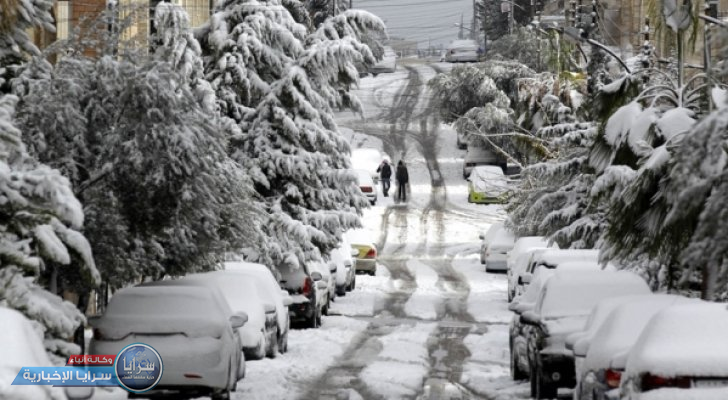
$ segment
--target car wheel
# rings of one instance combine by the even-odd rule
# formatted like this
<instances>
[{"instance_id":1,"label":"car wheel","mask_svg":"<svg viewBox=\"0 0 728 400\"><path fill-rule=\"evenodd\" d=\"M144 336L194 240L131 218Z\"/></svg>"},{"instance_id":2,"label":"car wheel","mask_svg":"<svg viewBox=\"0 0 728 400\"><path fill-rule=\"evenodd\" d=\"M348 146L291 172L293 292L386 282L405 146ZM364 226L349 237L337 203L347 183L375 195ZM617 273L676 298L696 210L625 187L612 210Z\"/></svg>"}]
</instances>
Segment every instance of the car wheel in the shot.
<instances>
[{"instance_id":1,"label":"car wheel","mask_svg":"<svg viewBox=\"0 0 728 400\"><path fill-rule=\"evenodd\" d=\"M211 394L211 400L229 400L231 396L230 391L229 389L225 389L221 390L214 390Z\"/></svg>"},{"instance_id":2,"label":"car wheel","mask_svg":"<svg viewBox=\"0 0 728 400\"><path fill-rule=\"evenodd\" d=\"M328 316L330 304L330 300L328 296L327 297L326 302L324 307L322 307L322 311L321 313L326 316Z\"/></svg>"},{"instance_id":3,"label":"car wheel","mask_svg":"<svg viewBox=\"0 0 728 400\"><path fill-rule=\"evenodd\" d=\"M338 288L336 292L337 296L346 296L347 290L345 286L340 289L339 290Z\"/></svg>"},{"instance_id":4,"label":"car wheel","mask_svg":"<svg viewBox=\"0 0 728 400\"><path fill-rule=\"evenodd\" d=\"M280 336L278 340L279 340L278 348L280 353L284 355L287 351L287 347L288 343L287 331L285 334L281 335Z\"/></svg>"},{"instance_id":5,"label":"car wheel","mask_svg":"<svg viewBox=\"0 0 728 400\"><path fill-rule=\"evenodd\" d=\"M349 289L349 291L353 291L355 289L356 285L356 274L354 274L354 275L351 282Z\"/></svg>"},{"instance_id":6,"label":"car wheel","mask_svg":"<svg viewBox=\"0 0 728 400\"><path fill-rule=\"evenodd\" d=\"M306 320L306 326L310 328L314 328L314 329L319 327L320 319L318 309L317 307L310 318Z\"/></svg>"},{"instance_id":7,"label":"car wheel","mask_svg":"<svg viewBox=\"0 0 728 400\"><path fill-rule=\"evenodd\" d=\"M536 388L535 399L553 399L557 397L557 388L555 385L544 382L543 375L542 367L540 361L537 361L536 373L535 380L532 376L531 382L536 381L535 390Z\"/></svg>"},{"instance_id":8,"label":"car wheel","mask_svg":"<svg viewBox=\"0 0 728 400\"><path fill-rule=\"evenodd\" d=\"M511 349L510 373L513 380L523 380L527 378L526 374L522 371L521 371L517 360L516 353Z\"/></svg>"},{"instance_id":9,"label":"car wheel","mask_svg":"<svg viewBox=\"0 0 728 400\"><path fill-rule=\"evenodd\" d=\"M267 336L265 331L264 331L260 334L262 334L262 339L255 353L252 358L256 360L259 360L265 358L267 348L266 339Z\"/></svg>"},{"instance_id":10,"label":"car wheel","mask_svg":"<svg viewBox=\"0 0 728 400\"><path fill-rule=\"evenodd\" d=\"M375 271L369 271L369 275L371 276L375 276Z\"/></svg>"},{"instance_id":11,"label":"car wheel","mask_svg":"<svg viewBox=\"0 0 728 400\"><path fill-rule=\"evenodd\" d=\"M266 356L269 358L276 358L279 351L278 331L277 327L274 334L274 340L271 340L271 343L268 349Z\"/></svg>"},{"instance_id":12,"label":"car wheel","mask_svg":"<svg viewBox=\"0 0 728 400\"><path fill-rule=\"evenodd\" d=\"M509 290L508 293L508 301L509 303L512 302L514 295L513 296L513 291Z\"/></svg>"},{"instance_id":13,"label":"car wheel","mask_svg":"<svg viewBox=\"0 0 728 400\"><path fill-rule=\"evenodd\" d=\"M316 328L317 328L321 327L322 323L322 310L319 310L316 317Z\"/></svg>"}]
</instances>

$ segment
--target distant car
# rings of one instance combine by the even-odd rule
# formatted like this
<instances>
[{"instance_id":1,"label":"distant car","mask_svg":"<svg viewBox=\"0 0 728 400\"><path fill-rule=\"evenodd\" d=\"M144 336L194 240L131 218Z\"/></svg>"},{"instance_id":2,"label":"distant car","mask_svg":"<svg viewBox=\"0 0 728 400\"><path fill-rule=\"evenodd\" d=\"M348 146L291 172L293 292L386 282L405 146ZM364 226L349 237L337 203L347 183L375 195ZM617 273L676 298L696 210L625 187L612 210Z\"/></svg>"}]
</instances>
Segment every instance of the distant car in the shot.
<instances>
[{"instance_id":1,"label":"distant car","mask_svg":"<svg viewBox=\"0 0 728 400\"><path fill-rule=\"evenodd\" d=\"M357 273L367 273L370 275L374 276L376 272L377 252L377 248L371 239L369 233L362 229L355 229L347 232L346 235L350 243L352 248L358 252L355 262L355 268Z\"/></svg>"},{"instance_id":2,"label":"distant car","mask_svg":"<svg viewBox=\"0 0 728 400\"><path fill-rule=\"evenodd\" d=\"M482 241L480 255L481 264L486 265L486 272L497 271L506 271L508 254L513 247L515 240L514 235L500 223L494 223L490 228L486 234L481 236Z\"/></svg>"},{"instance_id":3,"label":"distant car","mask_svg":"<svg viewBox=\"0 0 728 400\"><path fill-rule=\"evenodd\" d=\"M353 250L347 238L343 236L342 242L337 248L332 251L331 256L331 260L337 265L336 278L336 294L339 296L344 296L349 291L353 290L355 286L356 274L353 256L354 256Z\"/></svg>"},{"instance_id":4,"label":"distant car","mask_svg":"<svg viewBox=\"0 0 728 400\"><path fill-rule=\"evenodd\" d=\"M375 205L377 200L377 186L371 177L370 173L365 170L356 170L358 184L361 191L367 198L371 205Z\"/></svg>"},{"instance_id":5,"label":"distant car","mask_svg":"<svg viewBox=\"0 0 728 400\"><path fill-rule=\"evenodd\" d=\"M659 399L682 399L721 400L728 398L728 341L725 340L728 329L728 310L725 303L712 303L700 301L692 304L675 305L661 311L649 321L630 351L620 385L621 399L628 400Z\"/></svg>"},{"instance_id":6,"label":"distant car","mask_svg":"<svg viewBox=\"0 0 728 400\"><path fill-rule=\"evenodd\" d=\"M558 270L546 283L533 310L521 314L521 322L531 327L527 333L527 348L530 370L531 396L537 399L552 399L557 397L557 389L562 387L573 388L575 384L575 368L573 354L565 348L566 339L569 335L582 329L591 310L599 301L609 298L630 295L647 294L652 293L643 278L633 273L624 271L615 272L595 271Z\"/></svg>"},{"instance_id":7,"label":"distant car","mask_svg":"<svg viewBox=\"0 0 728 400\"><path fill-rule=\"evenodd\" d=\"M283 353L287 352L288 345L289 321L289 307L293 302L287 291L282 289L270 269L264 265L255 263L236 261L224 262L224 267L226 271L243 275L251 279L260 290L261 294L266 302L275 305L276 309L277 328L276 335L278 340L277 345L277 350ZM271 352L270 356L275 356L275 352Z\"/></svg>"},{"instance_id":8,"label":"distant car","mask_svg":"<svg viewBox=\"0 0 728 400\"><path fill-rule=\"evenodd\" d=\"M240 339L236 330L246 324L247 316L242 313L233 314L220 292L205 286L162 284L139 286L122 289L113 295L103 316L88 319L94 329L88 353L94 355L118 354L124 347L134 343L144 343L154 348L164 360L164 369L160 382L145 396L173 392L184 392L185 397L209 395L214 399L228 398L245 371Z\"/></svg>"},{"instance_id":9,"label":"distant car","mask_svg":"<svg viewBox=\"0 0 728 400\"><path fill-rule=\"evenodd\" d=\"M472 146L468 146L466 154L464 158L463 167L463 178L468 179L473 169L477 166L485 166L483 165L497 166L504 170L507 165L506 159L502 156L497 154L492 151L482 147Z\"/></svg>"},{"instance_id":10,"label":"distant car","mask_svg":"<svg viewBox=\"0 0 728 400\"><path fill-rule=\"evenodd\" d=\"M472 203L491 204L496 203L500 204L508 202L509 183L500 166L484 165L486 166L477 166L473 168L468 180L468 202Z\"/></svg>"},{"instance_id":11,"label":"distant car","mask_svg":"<svg viewBox=\"0 0 728 400\"><path fill-rule=\"evenodd\" d=\"M609 393L618 389L630 350L653 316L672 305L699 301L678 295L656 294L648 295L617 297L600 302L593 310L583 331L568 338L566 344L573 352L575 360L577 383L574 393L579 400L605 400Z\"/></svg>"},{"instance_id":12,"label":"distant car","mask_svg":"<svg viewBox=\"0 0 728 400\"><path fill-rule=\"evenodd\" d=\"M379 174L377 169L384 159L389 159L379 150L371 148L358 148L351 151L351 160L352 168L358 170L363 170L368 172L375 183L377 183L379 179Z\"/></svg>"},{"instance_id":13,"label":"distant car","mask_svg":"<svg viewBox=\"0 0 728 400\"><path fill-rule=\"evenodd\" d=\"M515 297L517 284L520 275L527 267L532 253L537 250L546 249L550 247L547 239L539 236L534 236L530 237L522 237L517 239L508 255L507 263L508 288L507 293L509 302ZM559 248L554 242L553 248Z\"/></svg>"},{"instance_id":14,"label":"distant car","mask_svg":"<svg viewBox=\"0 0 728 400\"><path fill-rule=\"evenodd\" d=\"M321 321L325 304L325 297L328 293L328 283L324 281L321 273L304 264L299 264L296 262L284 262L277 268L281 275L280 282L281 286L290 293L292 303L289 307L289 314L292 322L303 322L308 328L317 328L321 325Z\"/></svg>"},{"instance_id":15,"label":"distant car","mask_svg":"<svg viewBox=\"0 0 728 400\"><path fill-rule=\"evenodd\" d=\"M372 67L368 70L372 75L376 77L379 73L392 73L396 71L397 63L397 56L395 52L391 47L385 46L384 49L383 59L378 62Z\"/></svg>"},{"instance_id":16,"label":"distant car","mask_svg":"<svg viewBox=\"0 0 728 400\"><path fill-rule=\"evenodd\" d=\"M478 52L478 44L473 40L456 40L447 46L445 56L445 61L450 62L477 62L479 57Z\"/></svg>"}]
</instances>

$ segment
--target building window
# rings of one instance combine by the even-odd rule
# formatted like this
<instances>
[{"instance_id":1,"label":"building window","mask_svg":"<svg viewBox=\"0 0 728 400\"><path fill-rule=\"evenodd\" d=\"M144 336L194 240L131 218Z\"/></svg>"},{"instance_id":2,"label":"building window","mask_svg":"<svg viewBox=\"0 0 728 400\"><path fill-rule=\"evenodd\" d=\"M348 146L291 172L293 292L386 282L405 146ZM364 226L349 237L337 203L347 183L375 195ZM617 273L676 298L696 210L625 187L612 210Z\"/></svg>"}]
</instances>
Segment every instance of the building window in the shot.
<instances>
[{"instance_id":1,"label":"building window","mask_svg":"<svg viewBox=\"0 0 728 400\"><path fill-rule=\"evenodd\" d=\"M64 0L57 2L56 7L56 34L58 40L68 39L70 32L70 20L71 18L70 1Z\"/></svg>"}]
</instances>

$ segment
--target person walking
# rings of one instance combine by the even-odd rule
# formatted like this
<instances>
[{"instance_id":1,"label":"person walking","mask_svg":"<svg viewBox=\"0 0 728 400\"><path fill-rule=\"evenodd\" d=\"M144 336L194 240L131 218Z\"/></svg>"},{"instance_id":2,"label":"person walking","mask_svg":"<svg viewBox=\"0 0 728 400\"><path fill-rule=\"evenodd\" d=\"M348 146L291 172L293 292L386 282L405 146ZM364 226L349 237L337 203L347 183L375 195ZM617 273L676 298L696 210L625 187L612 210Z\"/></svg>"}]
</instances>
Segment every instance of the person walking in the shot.
<instances>
[{"instance_id":1,"label":"person walking","mask_svg":"<svg viewBox=\"0 0 728 400\"><path fill-rule=\"evenodd\" d=\"M397 199L400 201L407 201L407 186L409 179L408 175L408 171L404 163L400 160L398 163L396 171L396 178L398 186Z\"/></svg>"},{"instance_id":2,"label":"person walking","mask_svg":"<svg viewBox=\"0 0 728 400\"><path fill-rule=\"evenodd\" d=\"M388 160L384 159L379 166L376 171L380 174L380 179L382 183L382 189L384 197L388 197L388 192L391 186L391 181L392 170Z\"/></svg>"}]
</instances>

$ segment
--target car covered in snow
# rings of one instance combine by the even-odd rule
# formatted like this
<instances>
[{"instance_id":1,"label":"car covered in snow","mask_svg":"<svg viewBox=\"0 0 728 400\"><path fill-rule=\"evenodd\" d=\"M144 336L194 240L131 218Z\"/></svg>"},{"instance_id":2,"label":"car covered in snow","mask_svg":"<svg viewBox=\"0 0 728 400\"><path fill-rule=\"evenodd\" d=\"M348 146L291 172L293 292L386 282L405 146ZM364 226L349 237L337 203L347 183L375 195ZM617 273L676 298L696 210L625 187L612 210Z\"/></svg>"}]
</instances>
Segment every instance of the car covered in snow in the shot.
<instances>
[{"instance_id":1,"label":"car covered in snow","mask_svg":"<svg viewBox=\"0 0 728 400\"><path fill-rule=\"evenodd\" d=\"M522 313L520 319L523 324L530 325L527 335L527 351L530 370L531 396L537 399L551 399L556 397L557 389L563 387L570 388L575 386L575 369L573 355L565 346L567 337L583 328L592 309L599 301L609 298L628 295L647 294L651 293L647 283L638 275L624 271L583 271L567 269L569 270L557 270L555 275L548 280L540 292L539 299L533 309Z\"/></svg>"},{"instance_id":2,"label":"car covered in snow","mask_svg":"<svg viewBox=\"0 0 728 400\"><path fill-rule=\"evenodd\" d=\"M366 273L373 276L376 272L377 266L377 248L373 241L369 232L363 229L355 229L346 232L346 236L352 247L357 253L355 257L355 269L357 273Z\"/></svg>"},{"instance_id":3,"label":"car covered in snow","mask_svg":"<svg viewBox=\"0 0 728 400\"><path fill-rule=\"evenodd\" d=\"M369 68L369 72L375 77L379 74L384 73L392 73L396 71L397 63L397 55L393 48L388 46L384 46L384 51L382 59L373 66Z\"/></svg>"},{"instance_id":4,"label":"car covered in snow","mask_svg":"<svg viewBox=\"0 0 728 400\"><path fill-rule=\"evenodd\" d=\"M370 173L365 170L355 170L357 177L357 182L360 189L362 193L366 196L369 201L371 205L375 205L377 200L377 186L372 178Z\"/></svg>"},{"instance_id":5,"label":"car covered in snow","mask_svg":"<svg viewBox=\"0 0 728 400\"><path fill-rule=\"evenodd\" d=\"M263 302L274 305L276 309L275 315L277 323L275 330L275 335L270 335L271 339L277 336L277 343L269 342L270 346L278 348L272 348L268 355L274 358L276 350L282 353L286 353L288 346L289 320L289 307L293 302L287 291L282 289L270 269L264 265L255 263L236 261L229 261L224 263L224 269L229 272L241 275L252 281L256 286Z\"/></svg>"},{"instance_id":6,"label":"car covered in snow","mask_svg":"<svg viewBox=\"0 0 728 400\"><path fill-rule=\"evenodd\" d=\"M374 182L377 183L379 179L379 174L377 169L384 159L389 159L389 157L385 156L380 150L372 148L359 148L351 150L351 164L353 169L366 171L371 177Z\"/></svg>"},{"instance_id":7,"label":"car covered in snow","mask_svg":"<svg viewBox=\"0 0 728 400\"><path fill-rule=\"evenodd\" d=\"M336 277L337 267L335 263L330 260L326 262L310 262L309 265L312 271L318 271L322 276L321 283L317 283L323 291L318 301L323 301L322 315L328 315L331 301L334 301L336 294Z\"/></svg>"},{"instance_id":8,"label":"car covered in snow","mask_svg":"<svg viewBox=\"0 0 728 400\"><path fill-rule=\"evenodd\" d=\"M209 395L214 399L228 398L245 372L245 360L241 351L241 343L237 329L247 323L247 316L243 313L233 313L220 292L206 286L188 284L166 284L144 285L122 289L113 295L103 316L88 318L93 330L88 353L92 355L118 354L124 347L134 343L144 343L154 348L164 360L164 369L160 382L147 394L181 392L185 397Z\"/></svg>"},{"instance_id":9,"label":"car covered in snow","mask_svg":"<svg viewBox=\"0 0 728 400\"><path fill-rule=\"evenodd\" d=\"M728 330L728 306L724 303L701 302L675 305L661 311L651 318L630 351L620 385L622 400L669 400L673 399L688 400L721 400L728 399L728 342L725 337Z\"/></svg>"},{"instance_id":10,"label":"car covered in snow","mask_svg":"<svg viewBox=\"0 0 728 400\"><path fill-rule=\"evenodd\" d=\"M472 203L487 204L491 204L495 203L500 204L507 202L510 189L508 180L503 172L503 170L500 166L486 165L474 167L471 172L468 178L468 202Z\"/></svg>"},{"instance_id":11,"label":"car covered in snow","mask_svg":"<svg viewBox=\"0 0 728 400\"><path fill-rule=\"evenodd\" d=\"M653 316L672 305L698 301L683 296L664 294L648 294L650 295L627 296L608 299L598 303L591 313L584 330L567 338L566 346L572 350L575 359L577 384L575 390L575 398L582 400L603 400L616 395L630 350Z\"/></svg>"},{"instance_id":12,"label":"car covered in snow","mask_svg":"<svg viewBox=\"0 0 728 400\"><path fill-rule=\"evenodd\" d=\"M525 270L521 272L517 279L516 294L523 292L530 282L533 272L539 267L544 267L550 269L557 269L561 264L568 263L582 263L585 269L597 269L601 267L598 262L599 250L556 249L542 249L532 253Z\"/></svg>"},{"instance_id":13,"label":"car covered in snow","mask_svg":"<svg viewBox=\"0 0 728 400\"><path fill-rule=\"evenodd\" d=\"M463 40L456 40L450 43L446 48L445 59L446 62L477 62L479 57L478 53L479 45L473 40L465 39Z\"/></svg>"},{"instance_id":14,"label":"car covered in snow","mask_svg":"<svg viewBox=\"0 0 728 400\"><path fill-rule=\"evenodd\" d=\"M282 262L277 269L281 273L280 284L291 296L292 303L289 307L289 314L291 322L302 322L306 327L313 328L318 328L321 324L325 299L328 294L328 282L324 281L321 273L305 264L301 264L294 260Z\"/></svg>"},{"instance_id":15,"label":"car covered in snow","mask_svg":"<svg viewBox=\"0 0 728 400\"><path fill-rule=\"evenodd\" d=\"M556 244L549 245L548 239L540 236L525 236L517 239L508 255L507 262L507 268L508 286L507 293L509 302L516 296L516 288L519 276L527 267L532 253L538 250L552 248L559 248Z\"/></svg>"},{"instance_id":16,"label":"car covered in snow","mask_svg":"<svg viewBox=\"0 0 728 400\"><path fill-rule=\"evenodd\" d=\"M354 289L356 284L356 274L353 256L358 255L358 251L355 252L352 248L347 238L343 235L342 241L338 247L331 252L331 261L335 263L337 267L335 275L336 277L336 292L337 296L345 296L346 293Z\"/></svg>"},{"instance_id":17,"label":"car covered in snow","mask_svg":"<svg viewBox=\"0 0 728 400\"><path fill-rule=\"evenodd\" d=\"M483 147L470 145L467 149L463 163L463 178L468 179L473 169L478 166L499 166L503 172L507 165L507 160L501 155L497 154L491 150Z\"/></svg>"},{"instance_id":18,"label":"car covered in snow","mask_svg":"<svg viewBox=\"0 0 728 400\"><path fill-rule=\"evenodd\" d=\"M485 267L486 272L497 271L503 271L507 270L507 262L508 254L513 247L515 240L514 235L501 223L494 223L484 235L480 235L481 242L480 255L480 261Z\"/></svg>"}]
</instances>

